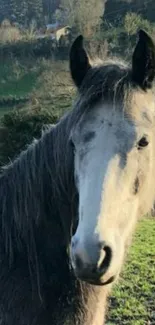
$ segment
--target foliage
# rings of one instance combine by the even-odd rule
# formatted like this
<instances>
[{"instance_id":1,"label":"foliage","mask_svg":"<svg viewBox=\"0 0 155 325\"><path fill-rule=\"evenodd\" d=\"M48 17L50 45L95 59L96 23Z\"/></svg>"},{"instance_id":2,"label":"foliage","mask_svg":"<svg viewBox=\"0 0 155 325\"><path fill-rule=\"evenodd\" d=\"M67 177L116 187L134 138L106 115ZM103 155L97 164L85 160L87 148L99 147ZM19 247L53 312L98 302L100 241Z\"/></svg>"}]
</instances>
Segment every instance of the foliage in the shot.
<instances>
[{"instance_id":1,"label":"foliage","mask_svg":"<svg viewBox=\"0 0 155 325\"><path fill-rule=\"evenodd\" d=\"M23 30L23 39L25 39L29 41L29 40L33 40L35 38L37 29L36 21L34 20L32 20L28 27Z\"/></svg>"},{"instance_id":2,"label":"foliage","mask_svg":"<svg viewBox=\"0 0 155 325\"><path fill-rule=\"evenodd\" d=\"M150 22L155 22L155 18L154 14L155 10L155 1L153 0L108 0L105 5L104 18L107 21L108 25L113 24L116 28L121 18L122 21L127 13L132 13L141 14L142 18L147 20Z\"/></svg>"},{"instance_id":3,"label":"foliage","mask_svg":"<svg viewBox=\"0 0 155 325\"><path fill-rule=\"evenodd\" d=\"M110 54L119 55L124 55L127 59L130 55L136 39L136 33L139 28L143 28L154 36L155 30L154 19L152 13L155 8L155 4L154 0L150 0L149 3L145 0L143 6L140 0L88 0L25 0L1 0L0 7L0 22L5 18L6 23L10 19L11 24L3 24L0 29L0 43L5 43L0 45L0 56L2 59L10 55L17 58L28 55L48 57L52 55L60 59L67 59L70 46L70 42L77 34L82 33L87 40L97 39L99 41L108 42L106 46ZM37 36L39 29L41 34L45 32L45 23L51 23L56 21L63 25L69 25L72 30L71 37L67 40L61 39L58 44L50 39L50 37L45 40L37 40ZM8 42L15 42L18 44L8 44Z\"/></svg>"},{"instance_id":4,"label":"foliage","mask_svg":"<svg viewBox=\"0 0 155 325\"><path fill-rule=\"evenodd\" d=\"M26 109L14 110L4 115L1 121L0 134L0 166L9 163L9 161L15 158L20 152L26 148L26 146L32 142L34 138L38 138L41 136L43 125L55 124L59 117L56 112L49 111L41 108L34 108L32 109Z\"/></svg>"},{"instance_id":5,"label":"foliage","mask_svg":"<svg viewBox=\"0 0 155 325\"><path fill-rule=\"evenodd\" d=\"M76 26L77 31L81 33L88 38L92 36L97 27L100 23L100 18L103 11L103 1L99 0L96 3L96 0L83 0L79 1L73 0L61 0L61 6L60 4L61 12L61 20L63 20L65 24L74 27ZM60 16L60 11L59 14Z\"/></svg>"},{"instance_id":6,"label":"foliage","mask_svg":"<svg viewBox=\"0 0 155 325\"><path fill-rule=\"evenodd\" d=\"M31 142L34 137L39 137L41 133L41 129L44 124L54 124L66 110L69 110L74 92L72 82L69 73L68 64L63 62L58 62L42 59L44 60L31 61L33 62L25 61L10 62L10 66L6 61L5 65L0 66L0 81L5 79L5 83L0 88L0 102L1 106L0 113L4 115L1 119L0 138L0 165L8 163L9 159L13 159L19 152L25 148L26 144ZM11 105L17 107L17 104L25 108L11 109ZM6 114L4 114L8 109L12 110ZM13 86L17 83L17 88ZM12 96L8 95L12 91ZM32 80L33 84L34 89L32 89Z\"/></svg>"},{"instance_id":7,"label":"foliage","mask_svg":"<svg viewBox=\"0 0 155 325\"><path fill-rule=\"evenodd\" d=\"M42 60L41 64L41 68L42 72L39 77L37 81L36 87L32 93L32 96L34 96L40 99L45 97L45 92L46 94L46 98L50 98L61 95L64 96L72 96L74 92L74 90L69 70L68 63L64 61L46 60Z\"/></svg>"},{"instance_id":8,"label":"foliage","mask_svg":"<svg viewBox=\"0 0 155 325\"><path fill-rule=\"evenodd\" d=\"M4 44L8 42L11 43L19 41L22 37L21 33L18 27L12 26L11 25L9 21L10 20L4 20L1 25L0 30L0 43Z\"/></svg>"},{"instance_id":9,"label":"foliage","mask_svg":"<svg viewBox=\"0 0 155 325\"><path fill-rule=\"evenodd\" d=\"M28 27L32 20L36 20L38 26L42 25L44 23L50 23L52 15L59 5L59 0L1 0L0 3L0 23L3 19L7 18L12 22L20 23L19 24L25 26L23 27Z\"/></svg>"},{"instance_id":10,"label":"foliage","mask_svg":"<svg viewBox=\"0 0 155 325\"><path fill-rule=\"evenodd\" d=\"M29 95L36 83L37 78L38 76L41 72L40 60L36 60L31 58L31 60L22 58L21 60L17 60L13 58L14 59L7 59L1 60L0 65L0 104L2 107L7 105L7 103L10 107L12 101L12 105L19 103L19 101L23 102L29 98Z\"/></svg>"},{"instance_id":11,"label":"foliage","mask_svg":"<svg viewBox=\"0 0 155 325\"><path fill-rule=\"evenodd\" d=\"M10 0L10 15L11 13L10 19L14 22L25 25L26 24L28 9L28 4L27 0Z\"/></svg>"},{"instance_id":12,"label":"foliage","mask_svg":"<svg viewBox=\"0 0 155 325\"><path fill-rule=\"evenodd\" d=\"M136 33L141 23L141 19L140 15L138 15L135 13L127 13L124 20L124 28L125 30L128 35L132 35Z\"/></svg>"},{"instance_id":13,"label":"foliage","mask_svg":"<svg viewBox=\"0 0 155 325\"><path fill-rule=\"evenodd\" d=\"M2 22L3 18L8 18L12 21L10 22L15 22L20 24L24 26L28 26L30 22L34 19L36 20L38 24L40 24L43 18L43 1L41 0L1 0L1 8L0 19Z\"/></svg>"},{"instance_id":14,"label":"foliage","mask_svg":"<svg viewBox=\"0 0 155 325\"><path fill-rule=\"evenodd\" d=\"M120 18L118 19L117 24L116 24L114 20L113 24L108 22L107 20L104 20L98 33L98 37L102 40L107 41L109 46L108 45L109 53L113 55L125 57L126 60L130 59L137 37L137 33L139 29L143 29L147 31L148 33L154 37L155 31L155 25L142 17L141 15L134 12L128 12Z\"/></svg>"},{"instance_id":15,"label":"foliage","mask_svg":"<svg viewBox=\"0 0 155 325\"><path fill-rule=\"evenodd\" d=\"M23 39L14 43L9 44L11 43L0 44L0 57L2 60L8 58L10 59L12 57L17 58L30 57L30 56L38 58L41 57L49 58L53 56L53 57L57 57L57 59L64 58L62 59L68 58L68 56L69 46L68 41L63 42L63 44L54 40L52 40L48 37L41 39L32 38L28 39L27 40L25 36L25 39Z\"/></svg>"},{"instance_id":16,"label":"foliage","mask_svg":"<svg viewBox=\"0 0 155 325\"><path fill-rule=\"evenodd\" d=\"M147 20L142 18L142 16L135 13L127 13L124 19L124 27L125 31L128 35L132 35L136 34L139 28L142 28L151 33L152 31L152 27L151 23Z\"/></svg>"}]
</instances>

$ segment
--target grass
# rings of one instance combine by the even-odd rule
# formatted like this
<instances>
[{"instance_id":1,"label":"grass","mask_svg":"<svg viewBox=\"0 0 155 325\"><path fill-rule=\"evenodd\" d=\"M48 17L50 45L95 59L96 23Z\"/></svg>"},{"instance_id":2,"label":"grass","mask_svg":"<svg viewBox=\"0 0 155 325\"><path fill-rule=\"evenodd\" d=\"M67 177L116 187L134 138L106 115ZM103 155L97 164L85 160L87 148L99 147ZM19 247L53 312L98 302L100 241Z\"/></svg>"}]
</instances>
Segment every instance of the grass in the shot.
<instances>
[{"instance_id":1,"label":"grass","mask_svg":"<svg viewBox=\"0 0 155 325\"><path fill-rule=\"evenodd\" d=\"M71 87L69 78L69 74L67 70L68 65L67 62L60 62L56 63L51 60L34 60L32 57L32 60L28 59L23 59L16 61L11 59L0 63L0 100L1 104L0 109L0 118L6 112L13 109L15 105L9 101L8 107L3 105L3 99L7 100L11 97L15 97L17 99L25 98L31 100L24 104L21 103L21 107L33 105L34 99L38 104L38 105L51 110L57 110L61 116L71 105Z\"/></svg>"},{"instance_id":2,"label":"grass","mask_svg":"<svg viewBox=\"0 0 155 325\"><path fill-rule=\"evenodd\" d=\"M123 325L151 325L155 324L155 218L146 218L139 222L137 231L134 237L133 243L130 250L129 255L124 267L121 278L119 282L114 289L112 297L110 301L110 310L109 319L107 325L119 324Z\"/></svg>"},{"instance_id":3,"label":"grass","mask_svg":"<svg viewBox=\"0 0 155 325\"><path fill-rule=\"evenodd\" d=\"M36 81L36 74L34 73L28 73L15 80L10 80L5 82L4 78L3 81L0 82L0 97L9 97L11 94L11 96L22 97L26 96L30 94L32 90L35 85Z\"/></svg>"},{"instance_id":4,"label":"grass","mask_svg":"<svg viewBox=\"0 0 155 325\"><path fill-rule=\"evenodd\" d=\"M35 86L37 79L39 71L39 67L37 66L36 62L33 61L33 59L28 62L26 60L16 61L12 59L8 60L0 63L0 98L3 97L7 97L12 96L21 97L28 96L31 92Z\"/></svg>"}]
</instances>

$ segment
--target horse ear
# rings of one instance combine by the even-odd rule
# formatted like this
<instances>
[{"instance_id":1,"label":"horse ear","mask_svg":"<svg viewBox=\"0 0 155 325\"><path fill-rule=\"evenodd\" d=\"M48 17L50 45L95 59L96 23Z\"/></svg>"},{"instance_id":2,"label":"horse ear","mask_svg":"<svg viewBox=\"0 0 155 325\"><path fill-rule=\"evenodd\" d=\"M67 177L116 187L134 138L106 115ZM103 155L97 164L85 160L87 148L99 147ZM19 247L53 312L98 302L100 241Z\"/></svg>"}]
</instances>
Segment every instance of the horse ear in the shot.
<instances>
[{"instance_id":1,"label":"horse ear","mask_svg":"<svg viewBox=\"0 0 155 325\"><path fill-rule=\"evenodd\" d=\"M144 30L140 30L139 33L139 39L133 54L132 61L132 75L133 81L145 90L152 87L153 81L155 77L155 46L152 39L151 38Z\"/></svg>"},{"instance_id":2,"label":"horse ear","mask_svg":"<svg viewBox=\"0 0 155 325\"><path fill-rule=\"evenodd\" d=\"M71 47L70 54L70 70L72 78L77 87L80 87L84 78L88 71L91 67L87 54L83 46L83 36L81 35L77 37Z\"/></svg>"}]
</instances>

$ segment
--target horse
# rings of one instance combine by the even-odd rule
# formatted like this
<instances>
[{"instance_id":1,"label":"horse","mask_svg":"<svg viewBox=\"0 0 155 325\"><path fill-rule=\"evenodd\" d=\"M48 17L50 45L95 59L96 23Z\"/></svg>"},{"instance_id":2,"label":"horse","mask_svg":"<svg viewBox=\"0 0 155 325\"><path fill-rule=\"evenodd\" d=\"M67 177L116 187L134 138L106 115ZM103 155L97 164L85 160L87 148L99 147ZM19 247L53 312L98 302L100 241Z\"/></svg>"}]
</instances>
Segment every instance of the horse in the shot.
<instances>
[{"instance_id":1,"label":"horse","mask_svg":"<svg viewBox=\"0 0 155 325\"><path fill-rule=\"evenodd\" d=\"M115 60L99 63L91 63L84 45L83 35L79 35L72 44L69 57L71 76L77 88L77 96L72 109L61 118L56 125L46 129L39 140L36 140L12 162L3 168L0 177L0 325L104 325L108 298L114 284L119 278L130 240L139 217L150 211L154 202L155 194L154 185L155 163L155 106L154 89L155 67L155 47L152 39L144 30L140 30L137 42L132 56L131 65Z\"/></svg>"}]
</instances>

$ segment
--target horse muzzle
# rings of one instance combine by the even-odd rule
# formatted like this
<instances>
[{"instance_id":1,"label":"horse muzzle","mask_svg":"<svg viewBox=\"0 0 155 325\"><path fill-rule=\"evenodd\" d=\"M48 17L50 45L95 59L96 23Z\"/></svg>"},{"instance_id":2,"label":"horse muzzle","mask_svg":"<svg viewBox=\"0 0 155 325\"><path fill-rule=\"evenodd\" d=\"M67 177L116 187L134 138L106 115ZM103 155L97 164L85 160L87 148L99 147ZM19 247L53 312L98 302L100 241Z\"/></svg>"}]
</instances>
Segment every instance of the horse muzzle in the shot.
<instances>
[{"instance_id":1,"label":"horse muzzle","mask_svg":"<svg viewBox=\"0 0 155 325\"><path fill-rule=\"evenodd\" d=\"M80 245L76 239L75 235L72 239L70 250L71 263L75 274L77 278L88 283L95 285L105 285L110 283L114 281L116 277L112 275L107 278L108 274L108 271L111 263L112 257L112 249L108 246L106 246L104 242L91 243L83 245Z\"/></svg>"}]
</instances>

